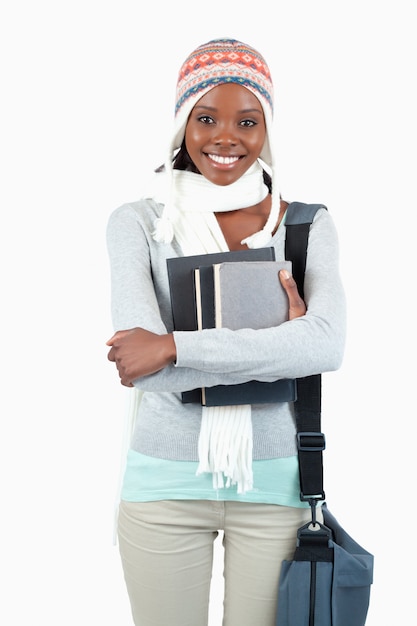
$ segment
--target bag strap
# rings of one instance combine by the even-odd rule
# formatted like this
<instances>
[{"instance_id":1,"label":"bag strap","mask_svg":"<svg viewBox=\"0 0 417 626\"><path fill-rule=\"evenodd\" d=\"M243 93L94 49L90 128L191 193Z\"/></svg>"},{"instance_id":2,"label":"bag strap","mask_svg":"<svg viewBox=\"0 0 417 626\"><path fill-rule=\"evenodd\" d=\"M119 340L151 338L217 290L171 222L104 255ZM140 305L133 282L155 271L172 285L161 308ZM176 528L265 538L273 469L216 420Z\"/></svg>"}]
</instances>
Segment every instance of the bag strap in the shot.
<instances>
[{"instance_id":1,"label":"bag strap","mask_svg":"<svg viewBox=\"0 0 417 626\"><path fill-rule=\"evenodd\" d=\"M300 500L309 502L312 510L312 523L316 523L316 508L317 502L325 499L325 494L323 488L323 464L322 453L325 448L325 438L321 430L321 374L297 378L297 399L294 403L297 431L297 441L299 465L300 489ZM285 253L285 258L292 261L293 273L300 295L304 298L304 277L306 265L310 227L318 210L326 206L319 204L308 204L293 202L288 206L285 221L286 230Z\"/></svg>"}]
</instances>

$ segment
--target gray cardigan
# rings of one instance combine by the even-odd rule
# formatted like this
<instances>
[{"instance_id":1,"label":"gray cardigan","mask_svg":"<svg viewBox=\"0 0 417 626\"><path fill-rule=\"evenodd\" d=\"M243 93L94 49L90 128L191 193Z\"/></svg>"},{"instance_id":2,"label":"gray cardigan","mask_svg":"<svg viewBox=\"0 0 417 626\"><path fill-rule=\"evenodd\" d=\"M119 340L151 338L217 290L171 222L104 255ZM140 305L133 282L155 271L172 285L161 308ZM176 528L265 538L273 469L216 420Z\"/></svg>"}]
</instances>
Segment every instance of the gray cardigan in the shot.
<instances>
[{"instance_id":1,"label":"gray cardigan","mask_svg":"<svg viewBox=\"0 0 417 626\"><path fill-rule=\"evenodd\" d=\"M174 332L177 354L176 363L155 374L137 379L134 386L144 391L131 447L142 454L169 460L198 460L197 446L201 416L201 405L181 403L181 391L221 384L235 384L253 380L270 381L280 378L295 378L337 369L342 361L345 339L345 300L338 267L338 239L331 216L325 209L319 209L311 228L305 279L305 298L308 310L305 316L270 329L231 331L227 329L212 329L196 332ZM166 258L183 255L175 240L170 244L156 243L152 238L154 220L161 215L162 206L151 200L147 199L121 206L112 213L108 222L107 239L111 271L112 314L114 330L142 327L160 334L173 331L166 263ZM292 403L252 405L254 460L277 458L296 454L294 414ZM284 258L285 226L281 225L271 242L275 249L277 261Z\"/></svg>"}]
</instances>

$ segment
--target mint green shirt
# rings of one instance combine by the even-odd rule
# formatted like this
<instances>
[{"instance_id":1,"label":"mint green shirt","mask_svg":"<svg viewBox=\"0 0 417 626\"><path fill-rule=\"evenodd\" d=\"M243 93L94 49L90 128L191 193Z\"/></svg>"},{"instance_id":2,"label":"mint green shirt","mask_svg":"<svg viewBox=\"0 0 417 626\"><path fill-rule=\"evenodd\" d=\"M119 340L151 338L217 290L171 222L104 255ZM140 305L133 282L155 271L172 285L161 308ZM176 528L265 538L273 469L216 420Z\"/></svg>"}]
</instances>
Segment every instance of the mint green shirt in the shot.
<instances>
[{"instance_id":1,"label":"mint green shirt","mask_svg":"<svg viewBox=\"0 0 417 626\"><path fill-rule=\"evenodd\" d=\"M300 491L298 473L298 460L296 456L253 462L254 488L244 494L237 494L235 486L215 490L212 486L212 478L210 474L203 474L196 477L198 462L176 461L169 461L143 455L133 450L129 449L121 496L123 500L135 502L139 501L143 502L170 499L193 500L223 500L263 503L297 507L304 507L309 505L299 499Z\"/></svg>"}]
</instances>

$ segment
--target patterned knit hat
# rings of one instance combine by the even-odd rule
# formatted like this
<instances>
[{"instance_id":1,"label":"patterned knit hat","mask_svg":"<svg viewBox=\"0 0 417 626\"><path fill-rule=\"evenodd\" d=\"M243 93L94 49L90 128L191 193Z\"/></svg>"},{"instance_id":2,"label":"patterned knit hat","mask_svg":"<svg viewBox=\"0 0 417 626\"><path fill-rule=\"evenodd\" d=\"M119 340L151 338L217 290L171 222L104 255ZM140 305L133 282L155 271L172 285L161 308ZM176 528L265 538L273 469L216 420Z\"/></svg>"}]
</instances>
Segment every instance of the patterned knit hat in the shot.
<instances>
[{"instance_id":1,"label":"patterned knit hat","mask_svg":"<svg viewBox=\"0 0 417 626\"><path fill-rule=\"evenodd\" d=\"M259 158L266 164L272 179L275 199L267 224L256 241L247 242L250 247L262 247L268 243L278 218L279 208L279 192L274 174L274 161L271 140L273 109L273 87L269 68L260 53L250 46L234 39L216 39L200 46L187 57L180 70L177 84L174 129L172 141L169 146L165 168L167 172L171 171L173 156L183 142L187 120L195 104L208 92L219 85L233 83L241 85L253 93L262 105L266 127L266 140ZM171 233L162 233L163 227L155 239L167 242L172 238Z\"/></svg>"},{"instance_id":2,"label":"patterned knit hat","mask_svg":"<svg viewBox=\"0 0 417 626\"><path fill-rule=\"evenodd\" d=\"M199 47L189 55L180 70L177 84L175 114L175 128L176 132L173 144L174 149L179 148L184 137L186 122L191 111L199 99L212 89L221 84L235 83L244 86L255 95L262 105L267 125L272 120L273 106L273 85L268 67L262 56L250 46L232 39L217 39L209 42ZM268 165L272 165L270 149L267 145L261 157Z\"/></svg>"}]
</instances>

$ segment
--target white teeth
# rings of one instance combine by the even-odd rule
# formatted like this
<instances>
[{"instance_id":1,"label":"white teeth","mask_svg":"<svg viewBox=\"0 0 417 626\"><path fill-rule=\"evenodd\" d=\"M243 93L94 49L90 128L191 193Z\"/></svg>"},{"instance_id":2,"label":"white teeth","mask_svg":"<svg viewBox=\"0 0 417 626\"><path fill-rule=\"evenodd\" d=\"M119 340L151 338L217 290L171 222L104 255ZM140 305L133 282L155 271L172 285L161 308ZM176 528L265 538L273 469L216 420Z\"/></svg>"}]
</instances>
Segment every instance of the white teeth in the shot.
<instances>
[{"instance_id":1,"label":"white teeth","mask_svg":"<svg viewBox=\"0 0 417 626\"><path fill-rule=\"evenodd\" d=\"M236 157L225 157L212 154L211 155L210 153L209 158L220 164L231 164L239 160L239 157L235 156Z\"/></svg>"}]
</instances>

